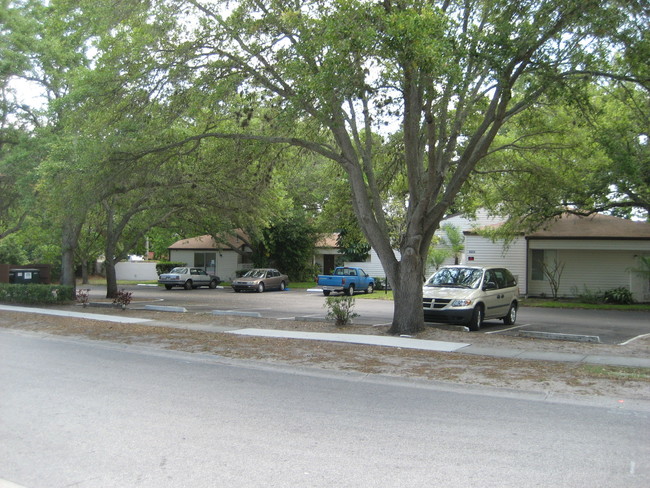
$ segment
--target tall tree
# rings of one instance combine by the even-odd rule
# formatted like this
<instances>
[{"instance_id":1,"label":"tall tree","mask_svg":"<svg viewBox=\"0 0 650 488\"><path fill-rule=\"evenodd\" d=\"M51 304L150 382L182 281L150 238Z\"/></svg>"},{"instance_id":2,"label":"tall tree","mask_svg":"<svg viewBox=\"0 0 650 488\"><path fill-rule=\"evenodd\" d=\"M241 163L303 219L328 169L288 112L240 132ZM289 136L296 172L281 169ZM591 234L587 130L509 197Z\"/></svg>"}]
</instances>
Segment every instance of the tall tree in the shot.
<instances>
[{"instance_id":1,"label":"tall tree","mask_svg":"<svg viewBox=\"0 0 650 488\"><path fill-rule=\"evenodd\" d=\"M534 229L549 219L567 212L581 213L608 212L627 217L633 215L647 218L650 207L650 143L647 135L650 118L650 93L632 84L604 83L590 89L575 99L551 102L547 99L540 100L535 111L521 117L497 137L501 150L488 155L478 167L465 190L467 196L493 212L508 218L508 222L497 232L507 237L522 231Z\"/></svg>"},{"instance_id":2,"label":"tall tree","mask_svg":"<svg viewBox=\"0 0 650 488\"><path fill-rule=\"evenodd\" d=\"M181 65L187 78L183 84L204 92L218 91L226 82L251 98L252 119L263 116L255 101L279 107L277 119L265 124L250 124L235 133L204 131L202 137L237 137L294 145L311 150L338 163L346 171L352 194L351 203L362 231L377 253L394 288L395 309L391 333L413 333L423 328L420 280L432 235L474 168L488 154L499 131L535 104L542 95L555 96L606 71L608 58L618 47L617 31L635 23L647 26L647 14L635 1L547 0L532 2L514 2L503 0L365 2L358 0L265 1L251 0L221 2L194 0L163 0L159 2L185 14L175 17L178 29L165 37L171 42L160 52L176 75ZM397 127L401 134L400 166L406 182L404 224L398 245L400 257L395 256L385 212L386 204L379 189L372 133ZM291 122L299 119L309 123L312 131L296 133Z\"/></svg>"}]
</instances>

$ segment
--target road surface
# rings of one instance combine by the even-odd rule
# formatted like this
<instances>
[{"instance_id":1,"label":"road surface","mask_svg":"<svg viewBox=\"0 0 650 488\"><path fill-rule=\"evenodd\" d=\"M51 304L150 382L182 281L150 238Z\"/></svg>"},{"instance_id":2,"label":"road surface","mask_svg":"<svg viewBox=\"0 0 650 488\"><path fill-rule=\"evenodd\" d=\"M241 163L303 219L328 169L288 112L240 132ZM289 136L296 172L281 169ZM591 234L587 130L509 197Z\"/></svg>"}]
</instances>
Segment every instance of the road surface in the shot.
<instances>
[{"instance_id":1,"label":"road surface","mask_svg":"<svg viewBox=\"0 0 650 488\"><path fill-rule=\"evenodd\" d=\"M650 406L645 403L623 403L614 398L566 401L529 394L445 386L436 383L265 366L210 356L38 335L24 332L0 331L0 478L28 488L101 487L410 487L513 487L532 486L593 487L650 487Z\"/></svg>"}]
</instances>

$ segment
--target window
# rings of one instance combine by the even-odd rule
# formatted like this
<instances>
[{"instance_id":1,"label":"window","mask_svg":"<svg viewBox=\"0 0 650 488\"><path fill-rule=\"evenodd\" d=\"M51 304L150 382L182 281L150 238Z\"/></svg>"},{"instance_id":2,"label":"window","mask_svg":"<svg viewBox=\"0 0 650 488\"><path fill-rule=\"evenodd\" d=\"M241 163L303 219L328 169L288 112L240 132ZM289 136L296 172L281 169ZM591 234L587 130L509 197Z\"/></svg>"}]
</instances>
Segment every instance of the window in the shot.
<instances>
[{"instance_id":1,"label":"window","mask_svg":"<svg viewBox=\"0 0 650 488\"><path fill-rule=\"evenodd\" d=\"M212 273L216 273L216 252L194 252L194 266L205 269L208 272Z\"/></svg>"},{"instance_id":2,"label":"window","mask_svg":"<svg viewBox=\"0 0 650 488\"><path fill-rule=\"evenodd\" d=\"M532 269L531 276L532 280L540 281L545 279L544 270L544 250L537 250L533 249L532 252Z\"/></svg>"}]
</instances>

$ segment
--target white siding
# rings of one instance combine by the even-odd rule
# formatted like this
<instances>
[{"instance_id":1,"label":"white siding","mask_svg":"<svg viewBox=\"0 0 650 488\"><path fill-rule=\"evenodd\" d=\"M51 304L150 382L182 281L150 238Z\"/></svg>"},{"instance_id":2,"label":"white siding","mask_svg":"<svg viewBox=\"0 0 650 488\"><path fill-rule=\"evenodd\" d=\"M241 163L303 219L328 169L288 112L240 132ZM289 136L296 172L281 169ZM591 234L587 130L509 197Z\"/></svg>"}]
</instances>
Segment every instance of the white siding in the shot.
<instances>
[{"instance_id":1,"label":"white siding","mask_svg":"<svg viewBox=\"0 0 650 488\"><path fill-rule=\"evenodd\" d=\"M557 251L558 264L565 264L560 277L560 285L558 293L559 297L570 297L582 293L587 289L592 292L605 291L619 287L625 287L632 290L632 274L631 269L635 267L637 261L635 255L628 251L580 250L561 249ZM547 280L534 280L530 279L529 293L534 296L552 296L552 292ZM554 253L546 253L550 255L545 257L548 265L554 265ZM643 296L636 296L636 300L643 300ZM532 258L528 261L532 264Z\"/></svg>"},{"instance_id":2,"label":"white siding","mask_svg":"<svg viewBox=\"0 0 650 488\"><path fill-rule=\"evenodd\" d=\"M117 280L142 281L154 281L158 279L158 275L156 271L156 263L148 261L149 262L118 262L115 267L116 275Z\"/></svg>"},{"instance_id":3,"label":"white siding","mask_svg":"<svg viewBox=\"0 0 650 488\"><path fill-rule=\"evenodd\" d=\"M476 265L481 266L497 266L504 267L510 270L516 278L519 285L520 294L528 294L526 283L526 240L523 238L517 238L504 248L503 241L494 242L490 239L476 235L467 235L465 242L465 254L462 264Z\"/></svg>"},{"instance_id":4,"label":"white siding","mask_svg":"<svg viewBox=\"0 0 650 488\"><path fill-rule=\"evenodd\" d=\"M369 257L367 261L363 262L345 262L344 265L351 267L357 267L361 268L369 275L376 278L385 278L386 276L384 269L375 250L371 249ZM399 258L399 253L396 251L394 251L396 256Z\"/></svg>"},{"instance_id":5,"label":"white siding","mask_svg":"<svg viewBox=\"0 0 650 488\"><path fill-rule=\"evenodd\" d=\"M488 226L492 226L503 222L507 219L500 217L495 217L491 216L484 210L477 210L475 219L469 219L460 215L456 215L443 220L441 226L448 223L460 228L463 232ZM439 230L435 233L438 235L444 235L443 231Z\"/></svg>"}]
</instances>

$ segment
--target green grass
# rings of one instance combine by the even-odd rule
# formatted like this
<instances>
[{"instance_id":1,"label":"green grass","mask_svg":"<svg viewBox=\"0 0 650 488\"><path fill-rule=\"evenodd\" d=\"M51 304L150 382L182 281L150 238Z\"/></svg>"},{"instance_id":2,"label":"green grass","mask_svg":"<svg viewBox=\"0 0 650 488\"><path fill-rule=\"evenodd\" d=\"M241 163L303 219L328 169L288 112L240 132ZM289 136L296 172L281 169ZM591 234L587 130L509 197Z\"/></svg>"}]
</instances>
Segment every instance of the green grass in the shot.
<instances>
[{"instance_id":1,"label":"green grass","mask_svg":"<svg viewBox=\"0 0 650 488\"><path fill-rule=\"evenodd\" d=\"M582 368L586 373L593 376L602 377L613 379L624 379L646 381L650 381L650 369L646 368L614 367L616 366L587 365L583 365Z\"/></svg>"},{"instance_id":2,"label":"green grass","mask_svg":"<svg viewBox=\"0 0 650 488\"><path fill-rule=\"evenodd\" d=\"M521 306L548 308L557 308L564 309L569 308L580 309L603 310L641 311L650 311L650 304L634 304L628 305L606 304L597 304L585 303L573 300L564 299L555 301L541 298L528 298L521 300Z\"/></svg>"}]
</instances>

